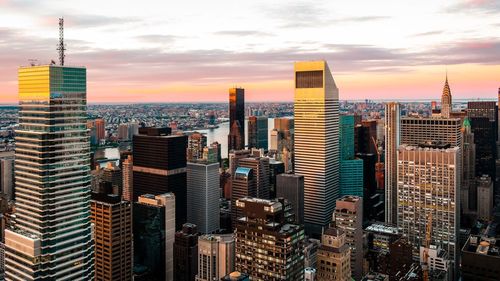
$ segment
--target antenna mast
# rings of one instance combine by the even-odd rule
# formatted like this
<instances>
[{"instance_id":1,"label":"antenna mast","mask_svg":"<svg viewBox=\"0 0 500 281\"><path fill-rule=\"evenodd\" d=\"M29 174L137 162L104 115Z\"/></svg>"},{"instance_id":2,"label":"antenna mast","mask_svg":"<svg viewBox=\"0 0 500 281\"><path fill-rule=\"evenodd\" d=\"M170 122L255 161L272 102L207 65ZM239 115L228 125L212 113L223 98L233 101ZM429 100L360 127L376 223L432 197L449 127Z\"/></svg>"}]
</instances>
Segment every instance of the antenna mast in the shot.
<instances>
[{"instance_id":1,"label":"antenna mast","mask_svg":"<svg viewBox=\"0 0 500 281\"><path fill-rule=\"evenodd\" d=\"M59 64L62 66L64 66L64 62L65 56L64 51L66 50L64 42L64 20L61 16L61 18L59 18L59 42L57 50L58 50L59 54Z\"/></svg>"}]
</instances>

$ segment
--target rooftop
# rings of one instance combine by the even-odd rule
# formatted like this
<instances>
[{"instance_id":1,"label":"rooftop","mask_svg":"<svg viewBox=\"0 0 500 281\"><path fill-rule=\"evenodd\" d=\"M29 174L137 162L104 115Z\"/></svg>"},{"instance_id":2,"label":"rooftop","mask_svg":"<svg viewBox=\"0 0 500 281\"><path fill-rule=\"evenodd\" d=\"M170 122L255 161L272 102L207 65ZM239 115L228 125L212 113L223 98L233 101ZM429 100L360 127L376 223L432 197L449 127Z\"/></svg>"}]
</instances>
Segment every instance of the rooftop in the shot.
<instances>
[{"instance_id":1,"label":"rooftop","mask_svg":"<svg viewBox=\"0 0 500 281\"><path fill-rule=\"evenodd\" d=\"M463 252L474 253L479 255L483 255L495 257L500 259L500 240L495 238L475 235L471 235L464 246L462 250Z\"/></svg>"}]
</instances>

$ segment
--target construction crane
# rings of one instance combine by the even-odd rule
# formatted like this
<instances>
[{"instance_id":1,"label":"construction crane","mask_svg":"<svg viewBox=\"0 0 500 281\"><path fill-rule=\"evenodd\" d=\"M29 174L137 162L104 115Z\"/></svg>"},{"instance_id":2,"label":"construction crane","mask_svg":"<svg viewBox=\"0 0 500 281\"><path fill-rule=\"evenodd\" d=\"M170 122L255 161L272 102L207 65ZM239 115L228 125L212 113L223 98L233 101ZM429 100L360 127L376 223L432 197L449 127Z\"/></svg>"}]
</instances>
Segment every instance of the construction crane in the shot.
<instances>
[{"instance_id":1,"label":"construction crane","mask_svg":"<svg viewBox=\"0 0 500 281\"><path fill-rule=\"evenodd\" d=\"M422 260L423 260L422 265L423 277L423 281L429 281L429 250L431 242L432 221L432 211L431 211L428 216L428 220L426 225L425 246L423 251L423 255Z\"/></svg>"}]
</instances>

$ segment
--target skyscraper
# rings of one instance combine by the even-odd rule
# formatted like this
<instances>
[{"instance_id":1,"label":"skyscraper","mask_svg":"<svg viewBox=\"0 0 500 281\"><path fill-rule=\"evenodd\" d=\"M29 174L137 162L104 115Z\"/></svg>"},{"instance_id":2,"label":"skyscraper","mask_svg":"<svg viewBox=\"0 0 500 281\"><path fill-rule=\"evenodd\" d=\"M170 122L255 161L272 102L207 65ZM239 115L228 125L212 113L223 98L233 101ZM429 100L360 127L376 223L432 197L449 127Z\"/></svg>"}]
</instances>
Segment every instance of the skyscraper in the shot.
<instances>
[{"instance_id":1,"label":"skyscraper","mask_svg":"<svg viewBox=\"0 0 500 281\"><path fill-rule=\"evenodd\" d=\"M236 220L238 216L238 208L236 207L236 203L238 199L249 196L250 197L256 197L256 180L253 169L249 168L242 167L238 167L235 172L232 183L231 202L231 214L233 225Z\"/></svg>"},{"instance_id":2,"label":"skyscraper","mask_svg":"<svg viewBox=\"0 0 500 281\"><path fill-rule=\"evenodd\" d=\"M328 228L322 235L320 247L317 254L317 264L316 281L330 281L332 280L347 281L351 280L351 267L350 263L351 251L349 245L346 244L346 234L342 229L336 228Z\"/></svg>"},{"instance_id":3,"label":"skyscraper","mask_svg":"<svg viewBox=\"0 0 500 281\"><path fill-rule=\"evenodd\" d=\"M133 157L134 156L130 155L122 162L122 181L123 179L122 186L123 186L122 195L123 199L130 202L133 202Z\"/></svg>"},{"instance_id":4,"label":"skyscraper","mask_svg":"<svg viewBox=\"0 0 500 281\"><path fill-rule=\"evenodd\" d=\"M400 144L404 144L412 146L417 146L427 142L432 142L461 147L462 145L462 135L461 131L462 123L460 118L455 118L433 117L427 118L421 117L405 116L400 119Z\"/></svg>"},{"instance_id":5,"label":"skyscraper","mask_svg":"<svg viewBox=\"0 0 500 281\"><path fill-rule=\"evenodd\" d=\"M268 118L261 116L250 116L248 120L248 148L254 148L268 150Z\"/></svg>"},{"instance_id":6,"label":"skyscraper","mask_svg":"<svg viewBox=\"0 0 500 281\"><path fill-rule=\"evenodd\" d=\"M187 178L186 167L187 159L186 155L187 147L187 136L181 135L171 135L171 128L140 128L139 134L134 136L133 145L133 199L136 200L140 195L147 194L157 195L172 192L175 194L176 204L176 229L180 231L187 218Z\"/></svg>"},{"instance_id":7,"label":"skyscraper","mask_svg":"<svg viewBox=\"0 0 500 281\"><path fill-rule=\"evenodd\" d=\"M298 224L303 224L304 216L304 177L300 175L291 174L287 174L283 173L278 175L277 178L276 193L277 197L285 198L287 200L291 203L295 214L295 222Z\"/></svg>"},{"instance_id":8,"label":"skyscraper","mask_svg":"<svg viewBox=\"0 0 500 281\"><path fill-rule=\"evenodd\" d=\"M462 182L460 198L461 198L461 208L466 214L470 211L475 211L477 208L476 204L477 192L476 184L475 179L475 151L474 134L473 134L469 118L467 116L464 120L462 130L463 141L462 158Z\"/></svg>"},{"instance_id":9,"label":"skyscraper","mask_svg":"<svg viewBox=\"0 0 500 281\"><path fill-rule=\"evenodd\" d=\"M166 194L156 195L146 194L138 197L138 201L134 203L133 210L134 256L134 281L174 281L173 269L174 267L173 258L174 260L173 246L175 239L175 214L176 210L175 206L176 202L174 193L164 193Z\"/></svg>"},{"instance_id":10,"label":"skyscraper","mask_svg":"<svg viewBox=\"0 0 500 281\"><path fill-rule=\"evenodd\" d=\"M335 201L339 195L339 118L338 89L326 61L312 61L308 62L295 62L295 75L294 117L295 133L294 141L295 155L295 173L304 176L304 221L307 232L319 236L323 228L327 227L331 220L331 215L335 206Z\"/></svg>"},{"instance_id":11,"label":"skyscraper","mask_svg":"<svg viewBox=\"0 0 500 281\"><path fill-rule=\"evenodd\" d=\"M207 137L203 134L198 132L194 132L190 134L189 134L188 138L187 157L188 161L191 161L204 158L203 157L203 150L207 145Z\"/></svg>"},{"instance_id":12,"label":"skyscraper","mask_svg":"<svg viewBox=\"0 0 500 281\"><path fill-rule=\"evenodd\" d=\"M363 214L363 205L361 197L353 196L345 196L337 200L337 202L334 214L335 226L338 228L343 230L346 234L346 242L349 246L351 255L350 262L352 277L356 280L360 280L363 275L363 230L362 226Z\"/></svg>"},{"instance_id":13,"label":"skyscraper","mask_svg":"<svg viewBox=\"0 0 500 281\"><path fill-rule=\"evenodd\" d=\"M96 193L92 193L91 208L91 212L92 222L94 226L95 254L95 264L96 280L111 281L119 280L124 281L132 280L132 259L133 255L132 250L132 216L131 203L126 201L122 201L120 196Z\"/></svg>"},{"instance_id":14,"label":"skyscraper","mask_svg":"<svg viewBox=\"0 0 500 281\"><path fill-rule=\"evenodd\" d=\"M104 119L100 118L94 121L94 125L96 129L96 137L98 142L100 142L106 138L105 123Z\"/></svg>"},{"instance_id":15,"label":"skyscraper","mask_svg":"<svg viewBox=\"0 0 500 281\"><path fill-rule=\"evenodd\" d=\"M341 115L340 118L339 142L340 146L340 196L351 195L363 197L363 159L355 158L354 149L354 115Z\"/></svg>"},{"instance_id":16,"label":"skyscraper","mask_svg":"<svg viewBox=\"0 0 500 281\"><path fill-rule=\"evenodd\" d=\"M16 132L16 161L15 165L16 197L16 227L5 230L6 258L6 280L88 280L94 277L94 249L91 231L90 204L90 147L86 124L86 69L82 67L72 67L52 65L21 67L19 71L19 126Z\"/></svg>"},{"instance_id":17,"label":"skyscraper","mask_svg":"<svg viewBox=\"0 0 500 281\"><path fill-rule=\"evenodd\" d=\"M190 223L184 223L182 230L175 234L174 251L174 281L194 281L197 272L198 266L198 236L197 225Z\"/></svg>"},{"instance_id":18,"label":"skyscraper","mask_svg":"<svg viewBox=\"0 0 500 281\"><path fill-rule=\"evenodd\" d=\"M236 270L245 273L249 274L252 280L264 281L293 280L303 280L304 272L304 256L302 252L302 248L304 237L304 231L302 226L293 224L293 217L291 205L284 200L268 200L246 197L237 200L236 207L240 210L236 225Z\"/></svg>"},{"instance_id":19,"label":"skyscraper","mask_svg":"<svg viewBox=\"0 0 500 281\"><path fill-rule=\"evenodd\" d=\"M224 276L234 271L235 265L235 239L234 234L226 234L222 235L203 235L198 238L198 272L196 276L196 281L208 281L219 280Z\"/></svg>"},{"instance_id":20,"label":"skyscraper","mask_svg":"<svg viewBox=\"0 0 500 281\"><path fill-rule=\"evenodd\" d=\"M219 165L218 163L212 163L210 164L199 161L197 162L188 162L187 167L187 203L189 207L187 214L187 221L196 225L199 232L202 233L211 233L218 230L220 225L219 216L220 209L219 206L220 188Z\"/></svg>"},{"instance_id":21,"label":"skyscraper","mask_svg":"<svg viewBox=\"0 0 500 281\"><path fill-rule=\"evenodd\" d=\"M245 148L245 111L244 88L230 88L229 91L229 118L230 116L229 125L230 131L228 137L228 151L235 150L240 150Z\"/></svg>"},{"instance_id":22,"label":"skyscraper","mask_svg":"<svg viewBox=\"0 0 500 281\"><path fill-rule=\"evenodd\" d=\"M486 221L490 221L492 216L494 203L493 192L493 181L488 175L484 175L478 179L477 194L477 206L478 206L477 210L478 218Z\"/></svg>"},{"instance_id":23,"label":"skyscraper","mask_svg":"<svg viewBox=\"0 0 500 281\"><path fill-rule=\"evenodd\" d=\"M458 195L461 177L459 147L453 147L449 145L443 146L416 147L403 145L398 149L398 227L402 234L406 236L414 248L415 257L418 255L419 247L425 244L426 230L430 214L432 214L432 231L431 244L438 246L445 250L452 261L457 261L456 252L458 248L459 218L460 204Z\"/></svg>"},{"instance_id":24,"label":"skyscraper","mask_svg":"<svg viewBox=\"0 0 500 281\"><path fill-rule=\"evenodd\" d=\"M0 189L1 193L5 194L7 200L13 200L15 195L14 192L14 185L15 181L14 172L14 163L15 159L14 155L14 151L6 151L4 152L0 152Z\"/></svg>"},{"instance_id":25,"label":"skyscraper","mask_svg":"<svg viewBox=\"0 0 500 281\"><path fill-rule=\"evenodd\" d=\"M391 102L385 104L385 178L385 221L387 224L394 225L397 223L397 150L400 143L400 115L401 115L399 103Z\"/></svg>"},{"instance_id":26,"label":"skyscraper","mask_svg":"<svg viewBox=\"0 0 500 281\"><path fill-rule=\"evenodd\" d=\"M270 199L270 189L269 185L270 177L270 159L266 157L249 157L245 158L239 160L238 165L239 167L243 167L252 169L254 173L256 186L256 193L255 197L263 199Z\"/></svg>"},{"instance_id":27,"label":"skyscraper","mask_svg":"<svg viewBox=\"0 0 500 281\"><path fill-rule=\"evenodd\" d=\"M448 82L448 77L446 74L446 79L441 99L441 116L445 118L449 118L452 111L452 97L450 88Z\"/></svg>"}]
</instances>

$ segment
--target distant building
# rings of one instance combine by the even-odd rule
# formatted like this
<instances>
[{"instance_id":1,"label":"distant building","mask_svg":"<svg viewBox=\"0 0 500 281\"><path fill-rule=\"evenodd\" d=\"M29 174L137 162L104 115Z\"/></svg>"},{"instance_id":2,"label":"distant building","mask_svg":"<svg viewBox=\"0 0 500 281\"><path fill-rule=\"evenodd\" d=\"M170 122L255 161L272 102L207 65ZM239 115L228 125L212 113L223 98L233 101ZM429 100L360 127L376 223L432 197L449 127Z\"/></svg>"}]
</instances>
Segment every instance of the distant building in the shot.
<instances>
[{"instance_id":1,"label":"distant building","mask_svg":"<svg viewBox=\"0 0 500 281\"><path fill-rule=\"evenodd\" d=\"M173 192L154 196L149 194L143 195L138 197L138 202L134 202L133 211L134 255L134 280L139 281L174 281L173 269L174 265L173 261L174 257L173 247L175 239L175 207L176 201Z\"/></svg>"},{"instance_id":2,"label":"distant building","mask_svg":"<svg viewBox=\"0 0 500 281\"><path fill-rule=\"evenodd\" d=\"M340 147L340 196L350 195L362 197L364 196L363 179L363 160L361 159L355 158L354 149L354 115L340 115L340 128L339 132L340 140L339 139Z\"/></svg>"},{"instance_id":3,"label":"distant building","mask_svg":"<svg viewBox=\"0 0 500 281\"><path fill-rule=\"evenodd\" d=\"M92 193L91 208L91 219L94 226L95 258L95 276L96 280L105 280L109 281L120 280L132 280L132 259L133 255L132 250L132 213L131 202L123 201L119 195L113 195Z\"/></svg>"},{"instance_id":4,"label":"distant building","mask_svg":"<svg viewBox=\"0 0 500 281\"><path fill-rule=\"evenodd\" d=\"M321 244L322 244L318 251L316 279L318 281L328 281L332 280L347 281L351 280L351 263L350 265L351 251L349 246L346 242L346 234L341 228L328 228L322 235Z\"/></svg>"},{"instance_id":5,"label":"distant building","mask_svg":"<svg viewBox=\"0 0 500 281\"><path fill-rule=\"evenodd\" d=\"M469 118L465 117L462 127L463 140L462 159L462 181L460 197L461 199L461 208L464 213L475 212L477 209L477 195L476 180L475 167L476 163L475 161L476 153L474 139L474 134L473 134Z\"/></svg>"},{"instance_id":6,"label":"distant building","mask_svg":"<svg viewBox=\"0 0 500 281\"><path fill-rule=\"evenodd\" d=\"M1 193L5 194L7 200L12 200L15 198L14 189L15 180L14 173L14 159L15 161L14 151L8 151L4 152L0 152L0 189Z\"/></svg>"},{"instance_id":7,"label":"distant building","mask_svg":"<svg viewBox=\"0 0 500 281\"><path fill-rule=\"evenodd\" d=\"M441 116L445 118L449 118L452 111L452 97L450 88L448 82L448 78L446 74L446 79L441 99Z\"/></svg>"},{"instance_id":8,"label":"distant building","mask_svg":"<svg viewBox=\"0 0 500 281\"><path fill-rule=\"evenodd\" d=\"M194 281L198 268L198 233L196 225L189 223L185 223L181 231L175 233L174 252L174 281Z\"/></svg>"},{"instance_id":9,"label":"distant building","mask_svg":"<svg viewBox=\"0 0 500 281\"><path fill-rule=\"evenodd\" d=\"M209 164L202 161L196 162L187 162L187 205L189 206L187 214L187 221L196 225L199 232L202 233L211 233L218 230L220 226L219 215L220 180L218 163Z\"/></svg>"},{"instance_id":10,"label":"distant building","mask_svg":"<svg viewBox=\"0 0 500 281\"><path fill-rule=\"evenodd\" d=\"M256 188L256 195L255 197L263 199L270 199L270 189L269 185L270 177L270 159L266 157L249 157L247 158L243 158L238 161L238 167L242 167L252 169L254 173Z\"/></svg>"},{"instance_id":11,"label":"distant building","mask_svg":"<svg viewBox=\"0 0 500 281\"><path fill-rule=\"evenodd\" d=\"M246 273L254 280L267 280L271 281L286 280L303 280L304 276L304 257L302 251L304 232L302 226L293 224L293 217L291 205L284 200L267 200L247 197L237 200L236 207L240 210L236 225L236 270L242 272ZM272 240L274 243L267 242Z\"/></svg>"},{"instance_id":12,"label":"distant building","mask_svg":"<svg viewBox=\"0 0 500 281\"><path fill-rule=\"evenodd\" d=\"M232 180L231 205L231 214L233 225L233 229L238 216L239 216L238 212L239 210L236 206L237 200L246 197L256 197L256 181L253 169L244 167L240 167L236 169L236 170Z\"/></svg>"},{"instance_id":13,"label":"distant building","mask_svg":"<svg viewBox=\"0 0 500 281\"><path fill-rule=\"evenodd\" d=\"M198 269L195 281L207 281L220 280L221 278L234 271L235 265L235 239L234 234L216 235L208 234L210 235L205 235L199 236L198 243Z\"/></svg>"},{"instance_id":14,"label":"distant building","mask_svg":"<svg viewBox=\"0 0 500 281\"><path fill-rule=\"evenodd\" d=\"M400 132L401 112L399 103L393 102L385 104L385 133L384 131L385 139L385 178L384 176L385 184L385 220L386 224L397 225L397 150L400 144Z\"/></svg>"},{"instance_id":15,"label":"distant building","mask_svg":"<svg viewBox=\"0 0 500 281\"><path fill-rule=\"evenodd\" d=\"M197 132L193 132L188 135L187 156L188 161L192 161L200 159L204 158L203 157L203 151L204 149L207 145L207 138L204 134Z\"/></svg>"},{"instance_id":16,"label":"distant building","mask_svg":"<svg viewBox=\"0 0 500 281\"><path fill-rule=\"evenodd\" d=\"M229 129L230 131L228 137L228 151L235 150L241 150L245 148L245 107L244 88L230 88L229 91L229 114L230 118L229 123Z\"/></svg>"},{"instance_id":17,"label":"distant building","mask_svg":"<svg viewBox=\"0 0 500 281\"><path fill-rule=\"evenodd\" d=\"M120 124L118 127L118 133L117 138L120 140L124 141L128 141L129 139L129 128L128 124Z\"/></svg>"},{"instance_id":18,"label":"distant building","mask_svg":"<svg viewBox=\"0 0 500 281\"><path fill-rule=\"evenodd\" d=\"M483 220L490 221L492 217L494 204L494 199L493 195L494 191L494 185L492 179L487 175L483 175L482 177L478 178L477 183L477 210L478 218Z\"/></svg>"},{"instance_id":19,"label":"distant building","mask_svg":"<svg viewBox=\"0 0 500 281\"><path fill-rule=\"evenodd\" d=\"M105 123L104 119L95 119L94 124L94 125L96 129L96 137L98 142L102 142L101 141L106 139Z\"/></svg>"},{"instance_id":20,"label":"distant building","mask_svg":"<svg viewBox=\"0 0 500 281\"><path fill-rule=\"evenodd\" d=\"M346 236L346 242L349 246L351 250L350 252L351 256L350 261L350 265L353 278L359 280L363 275L363 230L362 226L363 208L362 198L355 196L345 196L337 200L334 215L335 226L345 232Z\"/></svg>"},{"instance_id":21,"label":"distant building","mask_svg":"<svg viewBox=\"0 0 500 281\"><path fill-rule=\"evenodd\" d=\"M444 118L440 117L436 118L430 118L407 116L401 118L400 133L401 135L400 144L415 146L425 143L432 142L451 145L453 147L455 146L462 147L462 134L461 130L462 126L462 122L460 118Z\"/></svg>"},{"instance_id":22,"label":"distant building","mask_svg":"<svg viewBox=\"0 0 500 281\"><path fill-rule=\"evenodd\" d=\"M122 197L125 201L133 202L133 159L132 155L129 155L122 163L122 181L123 179L122 186L123 186Z\"/></svg>"},{"instance_id":23,"label":"distant building","mask_svg":"<svg viewBox=\"0 0 500 281\"><path fill-rule=\"evenodd\" d=\"M488 281L496 281L500 275L500 240L493 238L483 237L471 235L462 249L462 257L461 262L462 276L463 280Z\"/></svg>"},{"instance_id":24,"label":"distant building","mask_svg":"<svg viewBox=\"0 0 500 281\"><path fill-rule=\"evenodd\" d=\"M277 176L285 172L285 167L284 163L280 161L276 161L275 159L271 158L269 160L269 198L276 198L276 192Z\"/></svg>"},{"instance_id":25,"label":"distant building","mask_svg":"<svg viewBox=\"0 0 500 281\"><path fill-rule=\"evenodd\" d=\"M309 61L305 62L296 62L294 66L295 75L294 120L295 133L294 138L295 173L304 176L304 222L307 233L319 237L323 229L327 227L331 221L331 215L335 207L335 201L339 196L339 172L340 168L339 157L339 105L338 100L339 92L326 61Z\"/></svg>"},{"instance_id":26,"label":"distant building","mask_svg":"<svg viewBox=\"0 0 500 281\"><path fill-rule=\"evenodd\" d=\"M268 150L268 118L260 116L250 116L248 119L248 148L254 148Z\"/></svg>"},{"instance_id":27,"label":"distant building","mask_svg":"<svg viewBox=\"0 0 500 281\"><path fill-rule=\"evenodd\" d=\"M276 195L279 198L283 198L289 201L292 205L295 215L295 220L297 224L303 224L304 216L304 177L300 175L291 174L287 174L283 173L283 174L278 175L276 179L277 181L276 188L277 186Z\"/></svg>"},{"instance_id":28,"label":"distant building","mask_svg":"<svg viewBox=\"0 0 500 281\"><path fill-rule=\"evenodd\" d=\"M133 199L136 200L140 195L147 194L157 195L171 192L175 194L176 204L176 229L180 230L182 226L187 220L187 177L186 166L187 136L181 135L171 135L171 128L139 128L139 134L134 136L133 145Z\"/></svg>"}]
</instances>

